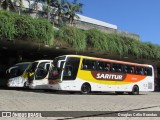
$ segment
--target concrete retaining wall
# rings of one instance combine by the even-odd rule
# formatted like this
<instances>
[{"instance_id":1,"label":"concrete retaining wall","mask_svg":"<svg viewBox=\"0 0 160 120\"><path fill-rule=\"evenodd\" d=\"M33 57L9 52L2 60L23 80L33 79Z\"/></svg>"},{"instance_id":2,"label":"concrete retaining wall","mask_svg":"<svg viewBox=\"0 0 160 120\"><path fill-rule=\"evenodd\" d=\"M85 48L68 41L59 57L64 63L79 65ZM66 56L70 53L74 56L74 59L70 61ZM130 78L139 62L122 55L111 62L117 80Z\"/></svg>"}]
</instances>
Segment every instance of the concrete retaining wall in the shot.
<instances>
[{"instance_id":1,"label":"concrete retaining wall","mask_svg":"<svg viewBox=\"0 0 160 120\"><path fill-rule=\"evenodd\" d=\"M76 20L74 26L81 29L87 30L95 28L102 31L107 33L111 33L115 34L122 35L135 39L140 40L140 36L137 34L132 33L120 30L116 29L113 29L101 26L94 24L92 24L80 21Z\"/></svg>"}]
</instances>

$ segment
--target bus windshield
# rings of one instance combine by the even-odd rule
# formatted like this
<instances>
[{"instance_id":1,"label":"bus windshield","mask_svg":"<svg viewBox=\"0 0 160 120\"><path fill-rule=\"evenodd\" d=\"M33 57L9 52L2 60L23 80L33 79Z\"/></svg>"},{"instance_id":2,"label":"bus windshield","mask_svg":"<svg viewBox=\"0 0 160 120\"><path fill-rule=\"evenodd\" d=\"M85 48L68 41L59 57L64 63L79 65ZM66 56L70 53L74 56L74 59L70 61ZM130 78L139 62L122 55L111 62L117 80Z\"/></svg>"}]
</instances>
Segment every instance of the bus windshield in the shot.
<instances>
[{"instance_id":1,"label":"bus windshield","mask_svg":"<svg viewBox=\"0 0 160 120\"><path fill-rule=\"evenodd\" d=\"M38 63L39 62L34 62L28 67L27 72L34 72L36 70Z\"/></svg>"},{"instance_id":2,"label":"bus windshield","mask_svg":"<svg viewBox=\"0 0 160 120\"><path fill-rule=\"evenodd\" d=\"M34 74L38 64L38 62L33 62L28 68L26 71L28 75L29 84L34 78Z\"/></svg>"},{"instance_id":3,"label":"bus windshield","mask_svg":"<svg viewBox=\"0 0 160 120\"><path fill-rule=\"evenodd\" d=\"M9 78L13 78L16 77L21 76L29 65L31 63L23 63L25 64L21 63L23 64L18 64L14 66L9 70L7 72L7 76L9 76Z\"/></svg>"}]
</instances>

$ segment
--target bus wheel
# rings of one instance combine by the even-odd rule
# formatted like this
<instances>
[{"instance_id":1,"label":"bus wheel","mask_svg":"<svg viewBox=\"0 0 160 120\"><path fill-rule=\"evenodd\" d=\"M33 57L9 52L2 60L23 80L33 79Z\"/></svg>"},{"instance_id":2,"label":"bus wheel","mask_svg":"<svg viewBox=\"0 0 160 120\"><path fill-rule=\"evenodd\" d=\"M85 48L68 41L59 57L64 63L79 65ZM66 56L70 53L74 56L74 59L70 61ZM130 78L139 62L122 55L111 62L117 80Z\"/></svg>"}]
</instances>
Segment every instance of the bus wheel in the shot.
<instances>
[{"instance_id":1,"label":"bus wheel","mask_svg":"<svg viewBox=\"0 0 160 120\"><path fill-rule=\"evenodd\" d=\"M134 85L132 89L132 92L129 92L129 94L134 95L138 95L139 93L139 87L136 85Z\"/></svg>"},{"instance_id":2,"label":"bus wheel","mask_svg":"<svg viewBox=\"0 0 160 120\"><path fill-rule=\"evenodd\" d=\"M26 89L27 89L27 83L25 81L23 88Z\"/></svg>"},{"instance_id":3,"label":"bus wheel","mask_svg":"<svg viewBox=\"0 0 160 120\"><path fill-rule=\"evenodd\" d=\"M91 87L89 83L84 83L81 88L81 93L83 94L87 94L91 92Z\"/></svg>"}]
</instances>

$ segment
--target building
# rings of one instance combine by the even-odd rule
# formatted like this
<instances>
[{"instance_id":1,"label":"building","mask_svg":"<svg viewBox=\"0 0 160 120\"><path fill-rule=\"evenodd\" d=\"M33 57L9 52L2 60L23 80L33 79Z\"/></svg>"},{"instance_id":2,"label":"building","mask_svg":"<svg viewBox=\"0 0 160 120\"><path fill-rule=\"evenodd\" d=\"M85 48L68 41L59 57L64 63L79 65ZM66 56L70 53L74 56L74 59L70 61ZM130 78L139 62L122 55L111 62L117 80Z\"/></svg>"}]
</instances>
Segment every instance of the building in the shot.
<instances>
[{"instance_id":1,"label":"building","mask_svg":"<svg viewBox=\"0 0 160 120\"><path fill-rule=\"evenodd\" d=\"M138 40L140 40L140 36L138 34L132 33L125 31L119 30L117 26L117 25L112 24L105 22L92 18L88 17L83 15L77 14L79 17L79 19L76 19L75 17L74 26L81 29L87 30L95 28L107 33L109 33L121 35L125 36ZM37 3L37 7L38 11L43 11L43 5L45 4L41 3ZM25 8L29 8L29 2L27 0L23 0L23 4ZM33 8L34 2L33 0L32 0L30 2L30 6L32 6ZM18 7L18 4L17 5Z\"/></svg>"}]
</instances>

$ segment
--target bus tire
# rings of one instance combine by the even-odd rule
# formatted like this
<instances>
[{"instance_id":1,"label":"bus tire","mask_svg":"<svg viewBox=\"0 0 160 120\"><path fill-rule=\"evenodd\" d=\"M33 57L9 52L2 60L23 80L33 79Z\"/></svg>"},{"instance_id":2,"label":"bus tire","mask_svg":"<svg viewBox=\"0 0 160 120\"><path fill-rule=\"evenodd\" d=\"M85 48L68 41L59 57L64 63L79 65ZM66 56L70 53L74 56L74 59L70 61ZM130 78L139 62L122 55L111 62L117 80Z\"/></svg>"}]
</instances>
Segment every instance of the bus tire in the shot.
<instances>
[{"instance_id":1,"label":"bus tire","mask_svg":"<svg viewBox=\"0 0 160 120\"><path fill-rule=\"evenodd\" d=\"M24 89L27 89L27 83L25 82L23 86Z\"/></svg>"},{"instance_id":2,"label":"bus tire","mask_svg":"<svg viewBox=\"0 0 160 120\"><path fill-rule=\"evenodd\" d=\"M132 92L129 92L130 95L139 95L139 89L138 85L134 85L132 89Z\"/></svg>"},{"instance_id":3,"label":"bus tire","mask_svg":"<svg viewBox=\"0 0 160 120\"><path fill-rule=\"evenodd\" d=\"M83 85L82 83L81 90L82 95L83 94L87 94L91 92L91 87L89 83L84 83Z\"/></svg>"}]
</instances>

